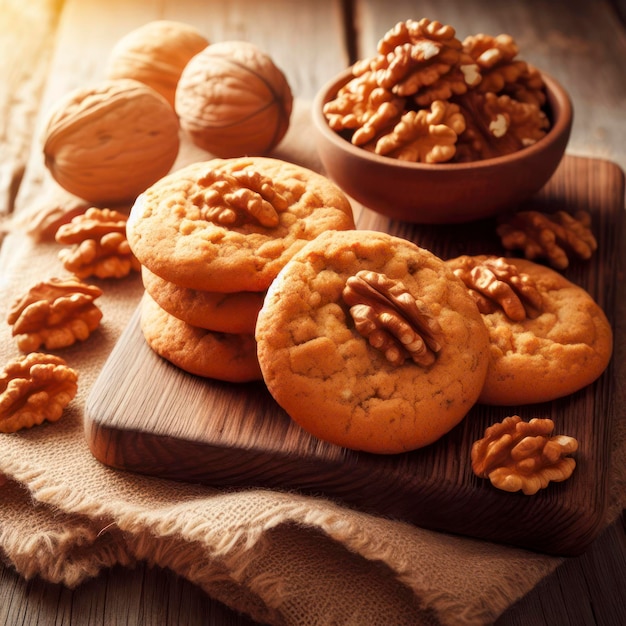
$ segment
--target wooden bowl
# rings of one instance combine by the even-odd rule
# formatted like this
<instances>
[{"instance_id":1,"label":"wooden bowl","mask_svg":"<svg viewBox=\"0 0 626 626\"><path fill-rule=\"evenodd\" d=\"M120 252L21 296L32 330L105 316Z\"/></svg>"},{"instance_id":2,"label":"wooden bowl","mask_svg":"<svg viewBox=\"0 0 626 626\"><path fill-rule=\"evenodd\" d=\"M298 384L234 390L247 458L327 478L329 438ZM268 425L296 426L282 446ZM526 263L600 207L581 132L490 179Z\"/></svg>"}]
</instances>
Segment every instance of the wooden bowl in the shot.
<instances>
[{"instance_id":1,"label":"wooden bowl","mask_svg":"<svg viewBox=\"0 0 626 626\"><path fill-rule=\"evenodd\" d=\"M427 164L408 162L375 154L351 143L329 127L323 113L323 107L352 76L351 70L347 69L321 89L314 100L313 117L318 152L327 175L351 197L363 205L390 218L416 223L461 223L492 216L513 210L544 186L553 174L562 159L571 131L573 111L569 96L557 81L542 72L547 94L546 110L551 122L551 128L544 138L531 146L509 155L469 163Z\"/></svg>"}]
</instances>

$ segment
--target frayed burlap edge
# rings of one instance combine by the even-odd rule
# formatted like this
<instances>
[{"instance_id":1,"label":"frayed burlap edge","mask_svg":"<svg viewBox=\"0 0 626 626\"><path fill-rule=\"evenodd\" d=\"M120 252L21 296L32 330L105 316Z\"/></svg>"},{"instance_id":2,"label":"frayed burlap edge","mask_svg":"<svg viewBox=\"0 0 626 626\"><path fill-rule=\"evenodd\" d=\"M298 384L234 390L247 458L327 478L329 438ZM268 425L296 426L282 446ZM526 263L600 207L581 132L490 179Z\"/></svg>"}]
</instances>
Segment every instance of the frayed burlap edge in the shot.
<instances>
[{"instance_id":1,"label":"frayed burlap edge","mask_svg":"<svg viewBox=\"0 0 626 626\"><path fill-rule=\"evenodd\" d=\"M415 611L435 615L440 624L488 624L558 565L561 560L514 549L505 549L469 539L453 538L423 531L429 542L441 543L440 548L457 551L456 557L468 567L479 568L481 560L499 553L506 556L486 599L480 593L472 602L456 593L454 587L432 585L427 573L421 574L420 564L411 561L411 551L404 551L387 538L388 524L405 525L353 512L347 516L344 508L331 502L276 492L251 492L253 497L267 500L268 507L257 507L262 512L252 523L244 524L225 535L214 529L213 520L202 515L202 506L196 506L189 512L185 501L155 511L137 506L127 506L123 511L115 510L115 503L93 502L22 464L10 464L3 469L26 487L32 500L75 517L71 521L81 529L74 542L83 542L82 551L94 551L84 562L82 571L63 572L63 554L49 538L36 548L40 556L36 564L11 557L17 569L27 577L35 574L73 586L96 574L100 568L142 560L171 569L202 588L213 597L263 623L282 624L297 623L285 608L284 581L281 575L266 571L259 563L271 549L271 531L288 525L315 529L367 560L386 564L397 580L415 594ZM32 553L33 543L22 545L23 554ZM77 561L74 555L65 567L75 568ZM520 570L514 566L517 560L525 565ZM209 492L207 498L222 497ZM239 492L234 497L247 497Z\"/></svg>"}]
</instances>

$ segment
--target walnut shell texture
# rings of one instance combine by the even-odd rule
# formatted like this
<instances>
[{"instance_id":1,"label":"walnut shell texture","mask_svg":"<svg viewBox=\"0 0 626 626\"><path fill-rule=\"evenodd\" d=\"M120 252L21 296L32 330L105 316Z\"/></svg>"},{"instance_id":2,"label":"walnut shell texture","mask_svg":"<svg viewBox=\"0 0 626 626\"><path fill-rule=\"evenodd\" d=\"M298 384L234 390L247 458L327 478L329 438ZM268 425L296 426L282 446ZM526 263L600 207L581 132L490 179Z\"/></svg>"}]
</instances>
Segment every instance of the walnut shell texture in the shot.
<instances>
[{"instance_id":1,"label":"walnut shell texture","mask_svg":"<svg viewBox=\"0 0 626 626\"><path fill-rule=\"evenodd\" d=\"M176 87L182 71L191 58L209 45L208 39L194 27L183 22L168 20L153 20L129 32L116 43L109 56L106 75L110 79L129 78L137 80L150 86L162 95L174 107Z\"/></svg>"},{"instance_id":2,"label":"walnut shell texture","mask_svg":"<svg viewBox=\"0 0 626 626\"><path fill-rule=\"evenodd\" d=\"M257 156L266 154L279 143L287 131L293 104L292 92L285 76L272 60L270 56L250 42L240 41L226 41L210 45L191 59L181 74L176 93L175 107L180 119L181 126L190 136L196 145L218 157Z\"/></svg>"},{"instance_id":3,"label":"walnut shell texture","mask_svg":"<svg viewBox=\"0 0 626 626\"><path fill-rule=\"evenodd\" d=\"M69 192L95 205L106 206L132 202L139 193L168 173L177 157L180 143L178 117L166 100L151 87L132 79L104 80L93 86L77 88L60 101L50 114L43 135L43 150L46 166L56 181Z\"/></svg>"}]
</instances>

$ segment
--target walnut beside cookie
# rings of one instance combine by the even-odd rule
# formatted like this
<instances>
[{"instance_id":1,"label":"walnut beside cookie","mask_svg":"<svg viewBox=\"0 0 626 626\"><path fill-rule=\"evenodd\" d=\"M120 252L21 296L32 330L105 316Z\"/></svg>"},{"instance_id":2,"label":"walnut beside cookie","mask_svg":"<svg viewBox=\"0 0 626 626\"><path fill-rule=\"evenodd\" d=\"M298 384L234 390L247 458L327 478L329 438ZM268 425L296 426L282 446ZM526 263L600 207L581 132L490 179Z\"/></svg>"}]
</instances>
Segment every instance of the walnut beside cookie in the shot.
<instances>
[{"instance_id":1,"label":"walnut beside cookie","mask_svg":"<svg viewBox=\"0 0 626 626\"><path fill-rule=\"evenodd\" d=\"M23 428L29 428L47 421L54 422L60 418L65 408L77 393L77 373L60 357L42 353L32 352L8 363L0 373L0 432L5 433L15 432Z\"/></svg>"},{"instance_id":2,"label":"walnut beside cookie","mask_svg":"<svg viewBox=\"0 0 626 626\"><path fill-rule=\"evenodd\" d=\"M36 284L23 295L15 300L10 309L7 319L8 323L13 326L12 333L16 338L19 349L25 352L33 352L44 346L48 351L67 347L78 341L84 341L99 326L103 313L93 301L103 294L99 287L87 284L75 277L67 278L53 278Z\"/></svg>"},{"instance_id":3,"label":"walnut beside cookie","mask_svg":"<svg viewBox=\"0 0 626 626\"><path fill-rule=\"evenodd\" d=\"M555 423L550 419L533 418L527 423L516 415L508 417L486 429L484 437L473 444L471 452L472 466L474 473L479 477L488 478L496 488L510 492L521 491L527 495L533 495L553 481L559 482L567 480L575 470L576 462L570 455L578 449L578 443L575 438L563 435L552 435Z\"/></svg>"}]
</instances>

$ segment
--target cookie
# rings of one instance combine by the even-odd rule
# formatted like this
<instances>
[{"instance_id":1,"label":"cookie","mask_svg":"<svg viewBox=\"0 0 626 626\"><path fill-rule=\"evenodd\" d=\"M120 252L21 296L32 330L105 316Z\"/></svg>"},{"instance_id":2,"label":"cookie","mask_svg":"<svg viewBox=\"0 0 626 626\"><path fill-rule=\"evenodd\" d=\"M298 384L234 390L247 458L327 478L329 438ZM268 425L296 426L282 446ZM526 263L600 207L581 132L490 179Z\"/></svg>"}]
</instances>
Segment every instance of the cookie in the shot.
<instances>
[{"instance_id":1,"label":"cookie","mask_svg":"<svg viewBox=\"0 0 626 626\"><path fill-rule=\"evenodd\" d=\"M325 177L303 167L277 159L261 157L244 157L195 163L170 174L154 184L138 197L131 210L127 226L127 238L132 251L142 265L161 278L181 287L218 292L265 291L287 260L310 240L328 229L342 230L354 228L354 220L350 203L341 190Z\"/></svg>"},{"instance_id":2,"label":"cookie","mask_svg":"<svg viewBox=\"0 0 626 626\"><path fill-rule=\"evenodd\" d=\"M141 305L140 326L147 343L154 352L181 369L198 376L232 382L244 382L262 379L256 355L256 345L253 335L217 333L189 325L166 312L145 292L142 298Z\"/></svg>"},{"instance_id":3,"label":"cookie","mask_svg":"<svg viewBox=\"0 0 626 626\"><path fill-rule=\"evenodd\" d=\"M481 316L466 288L439 257L407 240L375 231L326 232L305 246L283 268L271 286L257 320L256 335L260 368L270 393L295 422L316 437L344 447L376 453L398 453L426 446L447 433L465 417L482 390L488 366L489 338Z\"/></svg>"},{"instance_id":4,"label":"cookie","mask_svg":"<svg viewBox=\"0 0 626 626\"><path fill-rule=\"evenodd\" d=\"M162 279L151 272L145 266L141 266L142 278L145 289L160 307L177 318L193 326L224 333L235 333L254 334L257 315L263 303L265 292L243 292L225 293L201 291L180 287Z\"/></svg>"},{"instance_id":5,"label":"cookie","mask_svg":"<svg viewBox=\"0 0 626 626\"><path fill-rule=\"evenodd\" d=\"M478 402L491 405L508 405L531 404L553 400L575 392L596 380L608 366L612 353L612 330L604 312L587 291L568 280L555 270L525 259L478 256L470 257L464 256L446 261L459 277L477 273L482 277L479 288L469 280L468 285L477 300L490 336L490 363L484 388ZM476 265L480 265L483 269L471 270Z\"/></svg>"}]
</instances>

